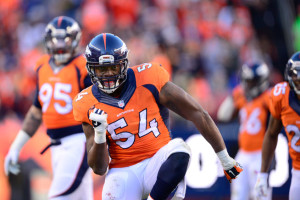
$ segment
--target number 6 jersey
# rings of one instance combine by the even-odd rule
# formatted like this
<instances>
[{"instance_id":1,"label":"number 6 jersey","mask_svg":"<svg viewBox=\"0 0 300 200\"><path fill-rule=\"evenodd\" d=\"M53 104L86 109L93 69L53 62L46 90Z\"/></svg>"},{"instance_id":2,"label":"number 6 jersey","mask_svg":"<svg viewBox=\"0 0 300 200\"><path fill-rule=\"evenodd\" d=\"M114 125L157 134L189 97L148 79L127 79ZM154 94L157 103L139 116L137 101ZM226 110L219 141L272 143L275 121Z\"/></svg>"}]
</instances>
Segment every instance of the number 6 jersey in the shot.
<instances>
[{"instance_id":1,"label":"number 6 jersey","mask_svg":"<svg viewBox=\"0 0 300 200\"><path fill-rule=\"evenodd\" d=\"M107 135L109 148L109 152L111 159L110 168L118 167L125 167L133 165L145 159L152 157L160 148L168 143L171 139L168 124L169 116L168 109L163 106L159 103L159 93L161 89L169 79L169 76L165 69L158 64L150 63L146 63L128 69L126 81L119 98L114 98L104 93L94 85L84 90L75 97L73 101L73 112L75 120L92 124L89 118L90 112L95 108L103 110L108 114L107 120L108 122Z\"/></svg>"}]
</instances>

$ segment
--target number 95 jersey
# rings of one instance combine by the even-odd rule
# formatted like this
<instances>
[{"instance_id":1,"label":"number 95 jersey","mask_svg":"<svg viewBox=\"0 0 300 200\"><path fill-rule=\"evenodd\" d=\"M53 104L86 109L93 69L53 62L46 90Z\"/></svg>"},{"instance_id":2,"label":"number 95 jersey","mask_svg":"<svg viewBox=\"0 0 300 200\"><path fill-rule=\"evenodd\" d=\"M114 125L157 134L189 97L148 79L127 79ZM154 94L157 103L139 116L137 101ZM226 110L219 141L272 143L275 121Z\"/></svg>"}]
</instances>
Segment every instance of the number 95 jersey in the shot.
<instances>
[{"instance_id":1,"label":"number 95 jersey","mask_svg":"<svg viewBox=\"0 0 300 200\"><path fill-rule=\"evenodd\" d=\"M43 121L47 129L47 134L54 139L63 137L69 134L82 132L81 124L74 120L72 109L72 100L76 95L78 93L87 86L91 85L89 76L87 74L85 67L85 58L81 55L76 57L58 71L53 70L50 65L51 59L49 55L45 55L38 61L36 66L37 80L37 93L34 101L34 105L42 110L43 116Z\"/></svg>"},{"instance_id":2,"label":"number 95 jersey","mask_svg":"<svg viewBox=\"0 0 300 200\"><path fill-rule=\"evenodd\" d=\"M168 109L163 106L159 103L159 93L161 89L169 80L169 75L164 68L158 64L152 63L146 63L128 69L127 74L127 79L123 86L121 94L118 98L114 98L104 93L94 85L84 90L75 97L73 101L73 112L75 120L93 125L89 119L89 115L94 108L101 109L107 113L107 121L108 123L107 134L110 158L111 156L110 168L117 168L131 166L145 159L152 157L157 151L171 140L169 128L169 114Z\"/></svg>"},{"instance_id":3,"label":"number 95 jersey","mask_svg":"<svg viewBox=\"0 0 300 200\"><path fill-rule=\"evenodd\" d=\"M273 117L277 119L281 120L286 132L288 139L289 151L292 161L292 165L296 170L300 170L300 112L300 105L296 95L290 88L288 82L282 82L277 84L276 84L272 90L271 97L271 102L270 111Z\"/></svg>"}]
</instances>

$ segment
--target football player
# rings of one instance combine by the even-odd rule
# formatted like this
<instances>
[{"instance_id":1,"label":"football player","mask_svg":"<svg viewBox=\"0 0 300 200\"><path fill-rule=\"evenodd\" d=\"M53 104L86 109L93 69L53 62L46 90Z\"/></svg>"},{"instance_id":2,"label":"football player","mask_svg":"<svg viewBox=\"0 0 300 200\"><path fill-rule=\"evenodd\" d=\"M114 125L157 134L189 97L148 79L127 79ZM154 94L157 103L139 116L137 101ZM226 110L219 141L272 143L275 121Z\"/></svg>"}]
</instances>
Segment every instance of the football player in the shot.
<instances>
[{"instance_id":1,"label":"football player","mask_svg":"<svg viewBox=\"0 0 300 200\"><path fill-rule=\"evenodd\" d=\"M235 182L231 185L231 200L253 199L255 198L254 189L257 174L260 170L261 152L264 135L266 130L269 113L269 78L270 71L267 65L263 62L255 62L251 63L246 63L242 65L240 75L241 83L233 89L232 95L230 95L224 100L219 109L217 115L219 121L224 122L230 121L238 116L240 125L238 137L239 150L235 158L238 162L242 164L244 171ZM269 188L267 192L267 199L271 199L272 190Z\"/></svg>"},{"instance_id":2,"label":"football player","mask_svg":"<svg viewBox=\"0 0 300 200\"><path fill-rule=\"evenodd\" d=\"M168 108L172 110L188 120L192 121L198 129L212 146L220 159L225 171L226 176L230 182L243 170L239 164L228 155L223 139L215 124L206 111L189 95L169 80L169 75L163 67L156 63L145 63L129 68L128 55L128 50L125 43L118 36L108 33L103 33L93 38L87 46L85 54L87 61L86 67L94 85L80 92L73 100L73 111L75 119L81 122L87 139L88 163L95 173L101 175L106 175L104 187L102 193L102 199L106 200L110 199L127 200L148 198L157 200L162 199L167 199L170 193L178 186L174 197L178 199L184 199L186 185L184 179L190 158L190 149L181 138L172 139L170 135Z\"/></svg>"},{"instance_id":3,"label":"football player","mask_svg":"<svg viewBox=\"0 0 300 200\"><path fill-rule=\"evenodd\" d=\"M86 139L82 129L81 123L74 120L72 109L72 100L76 94L86 87L91 85L91 81L85 69L85 59L83 55L79 55L77 51L81 36L81 30L78 23L74 19L64 16L55 17L46 27L45 32L45 45L48 54L44 55L37 63L35 68L37 76L36 95L33 103L26 115L22 128L17 135L10 148L5 160L5 171L7 175L10 173L19 174L19 165L17 164L20 151L27 141L34 135L43 120L47 130L47 134L51 139L51 143L45 148L43 152L51 147L53 178L48 197L53 200L82 199L93 200L93 191L92 174L87 163Z\"/></svg>"},{"instance_id":4,"label":"football player","mask_svg":"<svg viewBox=\"0 0 300 200\"><path fill-rule=\"evenodd\" d=\"M300 129L300 78L300 52L296 52L288 61L286 66L285 75L286 81L275 85L271 92L270 111L271 114L268 127L263 141L262 156L261 169L256 182L255 189L258 199L262 199L267 195L268 185L268 176L267 172L274 156L274 152L277 144L278 134L283 126L288 138L289 153L292 160L292 177L289 194L289 199L294 200L299 199L300 193L300 148L299 143L300 133L299 129Z\"/></svg>"}]
</instances>

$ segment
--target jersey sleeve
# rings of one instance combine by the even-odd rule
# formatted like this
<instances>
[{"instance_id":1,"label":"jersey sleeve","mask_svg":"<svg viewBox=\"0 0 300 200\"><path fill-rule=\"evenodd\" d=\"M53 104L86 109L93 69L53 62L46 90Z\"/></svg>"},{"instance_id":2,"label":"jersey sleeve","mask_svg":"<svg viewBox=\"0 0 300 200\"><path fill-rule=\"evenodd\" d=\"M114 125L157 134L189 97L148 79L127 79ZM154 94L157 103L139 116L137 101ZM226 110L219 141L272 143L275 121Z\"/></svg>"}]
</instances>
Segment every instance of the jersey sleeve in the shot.
<instances>
[{"instance_id":1,"label":"jersey sleeve","mask_svg":"<svg viewBox=\"0 0 300 200\"><path fill-rule=\"evenodd\" d=\"M156 65L158 69L157 72L157 76L159 85L158 86L158 90L161 91L161 88L170 80L170 76L166 69L161 65Z\"/></svg>"},{"instance_id":2,"label":"jersey sleeve","mask_svg":"<svg viewBox=\"0 0 300 200\"><path fill-rule=\"evenodd\" d=\"M240 109L242 108L246 101L242 88L239 84L238 86L235 87L232 92L232 95L235 108Z\"/></svg>"},{"instance_id":3,"label":"jersey sleeve","mask_svg":"<svg viewBox=\"0 0 300 200\"><path fill-rule=\"evenodd\" d=\"M271 107L271 99L272 89L268 89L266 92L266 94L264 96L264 101L265 107L268 108L266 109L270 111Z\"/></svg>"},{"instance_id":4,"label":"jersey sleeve","mask_svg":"<svg viewBox=\"0 0 300 200\"><path fill-rule=\"evenodd\" d=\"M273 117L277 119L280 119L281 117L282 101L283 101L284 94L286 91L286 85L288 84L280 83L278 84L277 84L273 87L269 96L269 106L270 112Z\"/></svg>"},{"instance_id":5,"label":"jersey sleeve","mask_svg":"<svg viewBox=\"0 0 300 200\"><path fill-rule=\"evenodd\" d=\"M35 68L34 66L34 71L36 71L37 72L41 66L45 63L49 61L50 57L50 56L46 54L47 55L43 55L36 63Z\"/></svg>"},{"instance_id":6,"label":"jersey sleeve","mask_svg":"<svg viewBox=\"0 0 300 200\"><path fill-rule=\"evenodd\" d=\"M168 82L170 78L169 74L163 66L157 63L145 63L138 66L136 66L134 70L136 74L137 80L138 78L137 82L142 85L151 84L155 86L157 88L158 92L160 92L162 87Z\"/></svg>"},{"instance_id":7,"label":"jersey sleeve","mask_svg":"<svg viewBox=\"0 0 300 200\"><path fill-rule=\"evenodd\" d=\"M90 120L88 118L88 112L89 110L86 105L87 105L85 93L85 90L83 90L83 91L76 95L74 99L73 100L73 115L75 120L82 123L85 122L90 124Z\"/></svg>"},{"instance_id":8,"label":"jersey sleeve","mask_svg":"<svg viewBox=\"0 0 300 200\"><path fill-rule=\"evenodd\" d=\"M42 109L42 107L39 101L38 97L39 93L38 86L36 86L35 95L33 101L33 105L37 107L38 108Z\"/></svg>"},{"instance_id":9,"label":"jersey sleeve","mask_svg":"<svg viewBox=\"0 0 300 200\"><path fill-rule=\"evenodd\" d=\"M43 108L42 107L39 101L39 88L38 81L40 77L39 76L39 71L43 64L44 64L49 61L50 57L50 56L46 54L47 55L44 55L40 58L39 59L36 63L35 68L34 66L34 70L36 73L36 88L35 95L33 101L33 105L39 108Z\"/></svg>"}]
</instances>

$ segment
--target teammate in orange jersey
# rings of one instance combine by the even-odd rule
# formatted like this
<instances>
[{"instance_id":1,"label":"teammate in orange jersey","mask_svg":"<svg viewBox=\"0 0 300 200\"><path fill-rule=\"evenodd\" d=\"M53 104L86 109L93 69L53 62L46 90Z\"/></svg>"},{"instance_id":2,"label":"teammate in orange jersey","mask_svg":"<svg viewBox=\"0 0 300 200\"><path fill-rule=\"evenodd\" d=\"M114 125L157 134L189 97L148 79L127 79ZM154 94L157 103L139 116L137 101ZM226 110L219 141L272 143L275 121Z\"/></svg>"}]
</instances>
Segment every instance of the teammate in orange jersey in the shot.
<instances>
[{"instance_id":1,"label":"teammate in orange jersey","mask_svg":"<svg viewBox=\"0 0 300 200\"><path fill-rule=\"evenodd\" d=\"M270 111L271 115L263 143L261 169L256 182L255 189L258 199L263 199L266 195L268 186L267 182L268 176L267 172L274 156L274 152L277 144L278 134L284 126L289 143L289 153L292 160L292 177L289 194L289 199L294 200L299 199L300 193L300 148L299 144L300 132L300 82L300 52L296 52L287 62L285 74L286 82L282 82L275 85L271 92L270 107Z\"/></svg>"},{"instance_id":2,"label":"teammate in orange jersey","mask_svg":"<svg viewBox=\"0 0 300 200\"><path fill-rule=\"evenodd\" d=\"M240 76L242 83L233 89L232 95L229 95L222 103L218 111L218 121L227 122L238 116L240 125L238 139L239 145L239 149L235 159L242 164L244 171L240 176L231 186L231 200L251 199L255 199L254 189L256 178L256 176L260 169L261 152L264 135L267 127L267 123L269 115L269 76L270 72L268 66L262 62L255 62L242 65ZM271 199L272 195L272 190L268 189L268 199Z\"/></svg>"},{"instance_id":3,"label":"teammate in orange jersey","mask_svg":"<svg viewBox=\"0 0 300 200\"><path fill-rule=\"evenodd\" d=\"M53 179L50 190L48 195L50 199L60 200L93 199L93 191L92 174L87 163L86 139L82 129L81 123L74 120L72 109L72 100L76 94L86 87L91 85L91 81L85 69L86 62L83 56L78 54L77 49L81 36L81 30L77 22L71 18L64 16L60 16L53 19L47 26L45 30L45 44L48 54L43 56L37 63L36 67L37 79L37 91L35 99L25 118L22 128L17 135L10 148L5 160L5 171L7 175L10 173L19 174L19 167L17 163L20 151L24 145L35 133L43 120L47 129L47 133L51 139L51 143L47 148L51 147L53 175Z\"/></svg>"},{"instance_id":4,"label":"teammate in orange jersey","mask_svg":"<svg viewBox=\"0 0 300 200\"><path fill-rule=\"evenodd\" d=\"M169 81L169 75L163 67L156 63L145 63L128 69L128 50L124 42L118 37L109 33L103 33L93 38L87 46L85 54L87 61L86 67L94 85L84 90L73 99L73 108L74 118L82 123L87 140L88 163L95 173L101 175L106 175L105 182L102 194L102 199L135 200L145 198L158 200L167 198L172 191L179 185L174 196L178 199L183 199L185 195L185 186L184 177L188 166L190 155L190 149L181 138L171 139L168 118L168 108L185 118L192 121L198 129L212 146L219 157L224 168L226 176L230 182L243 170L239 164L228 155L222 136L211 118L191 96Z\"/></svg>"}]
</instances>

